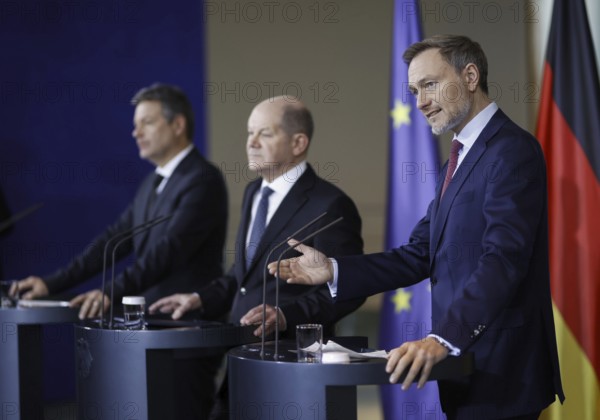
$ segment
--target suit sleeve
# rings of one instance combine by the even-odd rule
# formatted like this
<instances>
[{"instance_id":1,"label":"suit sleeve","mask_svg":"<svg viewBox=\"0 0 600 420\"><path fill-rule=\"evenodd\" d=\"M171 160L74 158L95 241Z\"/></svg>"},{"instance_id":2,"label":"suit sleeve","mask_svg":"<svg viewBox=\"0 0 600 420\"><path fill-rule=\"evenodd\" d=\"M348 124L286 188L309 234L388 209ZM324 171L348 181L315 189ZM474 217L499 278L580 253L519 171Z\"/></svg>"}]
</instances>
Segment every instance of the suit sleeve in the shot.
<instances>
[{"instance_id":1,"label":"suit sleeve","mask_svg":"<svg viewBox=\"0 0 600 420\"><path fill-rule=\"evenodd\" d=\"M203 318L208 319L218 319L227 314L232 306L235 293L237 289L237 282L235 276L235 266L232 266L226 275L213 280L205 287L198 292L202 301L202 306L201 310Z\"/></svg>"},{"instance_id":2,"label":"suit sleeve","mask_svg":"<svg viewBox=\"0 0 600 420\"><path fill-rule=\"evenodd\" d=\"M342 301L363 296L369 296L403 287L408 287L423 280L429 276L430 256L429 250L430 242L430 222L432 201L429 206L426 214L413 229L408 243L401 247L384 252L360 256L350 256L337 258L338 264L338 287L337 300Z\"/></svg>"}]
</instances>

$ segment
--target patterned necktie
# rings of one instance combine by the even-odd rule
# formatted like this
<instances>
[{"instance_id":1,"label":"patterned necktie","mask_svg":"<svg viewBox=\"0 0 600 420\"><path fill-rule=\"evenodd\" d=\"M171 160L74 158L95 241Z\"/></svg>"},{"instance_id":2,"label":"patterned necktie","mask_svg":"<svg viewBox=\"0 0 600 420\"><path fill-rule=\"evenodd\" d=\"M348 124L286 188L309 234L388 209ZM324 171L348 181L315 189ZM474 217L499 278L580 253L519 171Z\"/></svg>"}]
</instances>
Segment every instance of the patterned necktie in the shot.
<instances>
[{"instance_id":1,"label":"patterned necktie","mask_svg":"<svg viewBox=\"0 0 600 420\"><path fill-rule=\"evenodd\" d=\"M440 199L442 198L450 182L457 167L458 159L458 154L464 145L455 138L452 142L451 147L448 166L441 194Z\"/></svg>"},{"instance_id":2,"label":"patterned necktie","mask_svg":"<svg viewBox=\"0 0 600 420\"><path fill-rule=\"evenodd\" d=\"M264 187L261 192L261 198L256 213L249 241L246 250L246 270L250 267L258 248L258 245L263 235L266 228L266 222L269 205L269 197L274 191L268 187Z\"/></svg>"}]
</instances>

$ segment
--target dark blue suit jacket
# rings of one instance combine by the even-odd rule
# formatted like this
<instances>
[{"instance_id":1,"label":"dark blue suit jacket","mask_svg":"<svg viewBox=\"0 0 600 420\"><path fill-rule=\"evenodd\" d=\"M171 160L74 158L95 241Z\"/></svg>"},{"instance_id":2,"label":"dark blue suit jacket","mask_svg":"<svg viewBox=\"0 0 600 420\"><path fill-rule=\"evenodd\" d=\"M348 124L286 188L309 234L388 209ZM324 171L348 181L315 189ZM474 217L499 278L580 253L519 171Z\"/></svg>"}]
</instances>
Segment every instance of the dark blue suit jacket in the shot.
<instances>
[{"instance_id":1,"label":"dark blue suit jacket","mask_svg":"<svg viewBox=\"0 0 600 420\"><path fill-rule=\"evenodd\" d=\"M425 216L415 227L408 244L388 252L357 258L340 258L338 299L354 298L410 285L427 278L431 279L433 333L442 337L465 352L474 352L476 371L470 378L438 382L443 410L460 418L477 419L494 419L536 412L554 401L556 394L564 398L560 378L549 282L548 249L547 196L545 161L539 144L536 139L513 123L502 111L497 111L466 156L441 200L439 196L444 175L440 177L435 197Z\"/></svg>"},{"instance_id":2,"label":"dark blue suit jacket","mask_svg":"<svg viewBox=\"0 0 600 420\"><path fill-rule=\"evenodd\" d=\"M144 295L148 303L174 293L191 292L222 274L223 254L227 220L227 194L224 180L220 171L204 159L194 148L179 164L162 191L147 211L147 205L153 190L154 173L149 174L142 183L132 202L113 225L109 226L82 254L78 256L65 268L44 279L52 293L59 292L101 272L103 246L109 238L161 215L174 215L169 220L133 237L132 241L125 243L117 249L117 258L121 259L134 252L135 262L130 265L116 278L115 291L115 301L120 302L120 297L127 294Z\"/></svg>"},{"instance_id":3,"label":"dark blue suit jacket","mask_svg":"<svg viewBox=\"0 0 600 420\"><path fill-rule=\"evenodd\" d=\"M328 215L296 239L300 239L342 215L344 220L311 239L308 244L332 256L362 254L361 220L355 205L349 197L334 185L318 177L310 166L291 189L271 219L258 247L254 261L247 271L245 267L245 245L253 197L260 187L262 180L258 179L250 183L245 190L242 207L242 216L237 235L235 263L226 276L215 280L210 286L200 291L205 317L214 318L231 311L230 320L236 324L247 311L262 303L262 287L267 255L270 250L304 225L324 212ZM287 320L287 330L284 336L293 336L296 325L309 322L323 323L327 333L331 335L334 323L342 317L360 306L364 298L334 305L326 286L312 287L288 284L282 281L280 285L280 306ZM267 275L267 303L274 306L275 280L273 276ZM268 262L276 261L283 248L273 254ZM300 255L293 251L286 254L285 258Z\"/></svg>"}]
</instances>

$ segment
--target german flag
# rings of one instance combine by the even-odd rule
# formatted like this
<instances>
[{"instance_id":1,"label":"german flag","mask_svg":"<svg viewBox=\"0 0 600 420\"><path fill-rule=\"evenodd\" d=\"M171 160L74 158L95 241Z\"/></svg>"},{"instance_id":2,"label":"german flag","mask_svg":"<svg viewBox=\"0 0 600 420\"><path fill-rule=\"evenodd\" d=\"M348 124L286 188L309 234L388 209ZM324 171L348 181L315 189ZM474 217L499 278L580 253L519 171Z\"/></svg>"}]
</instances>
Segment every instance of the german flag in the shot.
<instances>
[{"instance_id":1,"label":"german flag","mask_svg":"<svg viewBox=\"0 0 600 420\"><path fill-rule=\"evenodd\" d=\"M548 168L550 255L551 282L562 377L566 398L564 405L554 404L543 413L543 419L595 420L600 413L600 148L600 89L593 45L584 0L555 0L545 63L537 132L537 136L544 150Z\"/></svg>"}]
</instances>

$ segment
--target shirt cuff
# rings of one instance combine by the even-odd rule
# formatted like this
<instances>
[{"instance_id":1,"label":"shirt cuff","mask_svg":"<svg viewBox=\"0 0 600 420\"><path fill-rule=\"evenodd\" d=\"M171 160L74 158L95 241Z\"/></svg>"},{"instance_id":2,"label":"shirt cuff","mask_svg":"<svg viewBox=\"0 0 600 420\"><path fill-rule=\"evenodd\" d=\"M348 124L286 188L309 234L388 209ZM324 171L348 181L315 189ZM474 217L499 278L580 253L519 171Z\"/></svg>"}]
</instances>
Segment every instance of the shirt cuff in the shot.
<instances>
[{"instance_id":1,"label":"shirt cuff","mask_svg":"<svg viewBox=\"0 0 600 420\"><path fill-rule=\"evenodd\" d=\"M336 260L332 258L328 258L332 266L333 270L333 278L331 282L327 282L329 289L332 298L336 298L337 294L338 280L338 265Z\"/></svg>"},{"instance_id":2,"label":"shirt cuff","mask_svg":"<svg viewBox=\"0 0 600 420\"><path fill-rule=\"evenodd\" d=\"M458 356L461 354L461 350L458 348L454 346L446 340L439 336L434 334L430 334L426 337L430 337L435 339L436 341L449 350L449 355L452 356Z\"/></svg>"}]
</instances>

